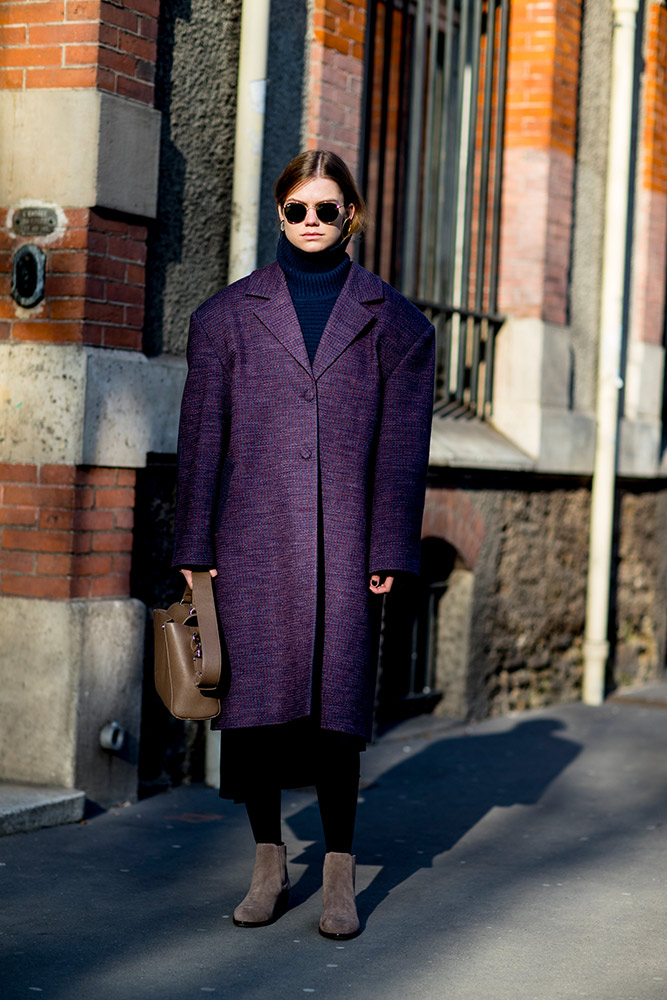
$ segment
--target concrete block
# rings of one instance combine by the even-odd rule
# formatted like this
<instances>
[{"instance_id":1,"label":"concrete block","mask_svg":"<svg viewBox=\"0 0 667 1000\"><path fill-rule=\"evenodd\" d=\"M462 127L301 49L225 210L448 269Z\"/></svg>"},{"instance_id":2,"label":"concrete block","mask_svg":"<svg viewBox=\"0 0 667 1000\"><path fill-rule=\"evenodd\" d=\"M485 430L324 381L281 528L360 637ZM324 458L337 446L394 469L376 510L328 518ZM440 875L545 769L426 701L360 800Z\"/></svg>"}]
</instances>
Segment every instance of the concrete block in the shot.
<instances>
[{"instance_id":1,"label":"concrete block","mask_svg":"<svg viewBox=\"0 0 667 1000\"><path fill-rule=\"evenodd\" d=\"M0 205L13 206L21 202L32 203L41 199L67 207L105 207L143 216L156 217L160 122L160 112L139 102L95 89L40 89L0 91L0 134L2 138L3 156L0 160Z\"/></svg>"},{"instance_id":2,"label":"concrete block","mask_svg":"<svg viewBox=\"0 0 667 1000\"><path fill-rule=\"evenodd\" d=\"M625 417L630 420L659 423L662 416L664 368L665 364L665 349L659 345L630 340L626 365L624 407Z\"/></svg>"},{"instance_id":3,"label":"concrete block","mask_svg":"<svg viewBox=\"0 0 667 1000\"><path fill-rule=\"evenodd\" d=\"M84 816L85 796L82 791L56 787L14 784L2 782L0 786L0 836L30 831L45 827L77 822Z\"/></svg>"},{"instance_id":4,"label":"concrete block","mask_svg":"<svg viewBox=\"0 0 667 1000\"><path fill-rule=\"evenodd\" d=\"M3 691L0 713L0 780L60 786L75 788L76 723L81 652L82 604L3 596L0 600L0 685Z\"/></svg>"},{"instance_id":5,"label":"concrete block","mask_svg":"<svg viewBox=\"0 0 667 1000\"><path fill-rule=\"evenodd\" d=\"M100 101L96 196L96 205L151 218L156 218L157 202L161 113L154 108L137 101L131 101L105 91L98 91Z\"/></svg>"},{"instance_id":6,"label":"concrete block","mask_svg":"<svg viewBox=\"0 0 667 1000\"><path fill-rule=\"evenodd\" d=\"M570 411L543 409L540 415L541 430L539 459L536 464L536 469L541 472L548 472L587 475L592 474L594 459L596 428L596 420L591 416Z\"/></svg>"},{"instance_id":7,"label":"concrete block","mask_svg":"<svg viewBox=\"0 0 667 1000\"><path fill-rule=\"evenodd\" d=\"M104 807L136 798L138 779L138 760L140 736L144 638L146 618L146 608L139 600L107 600L103 601L76 602L82 605L81 655L79 673L75 775L75 785L85 790L87 797ZM118 752L102 749L99 738L101 728L110 721L117 721L125 732L123 745Z\"/></svg>"},{"instance_id":8,"label":"concrete block","mask_svg":"<svg viewBox=\"0 0 667 1000\"><path fill-rule=\"evenodd\" d=\"M653 477L659 474L662 439L662 428L660 422L622 419L620 423L618 470L620 475L632 477Z\"/></svg>"},{"instance_id":9,"label":"concrete block","mask_svg":"<svg viewBox=\"0 0 667 1000\"><path fill-rule=\"evenodd\" d=\"M573 363L569 328L530 318L509 320L501 329L496 340L492 425L535 460L536 470L565 474L590 474L593 468L595 421L591 414L575 412L571 406L572 367Z\"/></svg>"},{"instance_id":10,"label":"concrete block","mask_svg":"<svg viewBox=\"0 0 667 1000\"><path fill-rule=\"evenodd\" d=\"M0 457L5 462L77 464L81 461L87 357L81 346L32 343L14 343L0 341Z\"/></svg>"},{"instance_id":11,"label":"concrete block","mask_svg":"<svg viewBox=\"0 0 667 1000\"><path fill-rule=\"evenodd\" d=\"M0 457L5 462L80 464L135 468L145 466L147 452L176 453L180 403L186 372L185 359L170 357L147 358L135 351L86 347L81 345L60 345L0 342Z\"/></svg>"},{"instance_id":12,"label":"concrete block","mask_svg":"<svg viewBox=\"0 0 667 1000\"><path fill-rule=\"evenodd\" d=\"M0 132L3 154L0 158L0 205L12 206L20 202L42 199L69 207L92 207L96 201L96 190L100 104L99 92L91 88L68 89L67 88L0 91Z\"/></svg>"},{"instance_id":13,"label":"concrete block","mask_svg":"<svg viewBox=\"0 0 667 1000\"><path fill-rule=\"evenodd\" d=\"M103 807L136 796L145 607L136 600L52 601L2 596L0 603L0 682L3 692L0 726L0 780L80 788ZM127 731L125 746L119 754L101 750L98 734L103 724L115 720Z\"/></svg>"},{"instance_id":14,"label":"concrete block","mask_svg":"<svg viewBox=\"0 0 667 1000\"><path fill-rule=\"evenodd\" d=\"M84 464L137 468L145 466L147 452L176 453L181 398L187 370L185 359L166 356L149 359L135 352L95 348L86 348L88 360L82 458Z\"/></svg>"}]
</instances>

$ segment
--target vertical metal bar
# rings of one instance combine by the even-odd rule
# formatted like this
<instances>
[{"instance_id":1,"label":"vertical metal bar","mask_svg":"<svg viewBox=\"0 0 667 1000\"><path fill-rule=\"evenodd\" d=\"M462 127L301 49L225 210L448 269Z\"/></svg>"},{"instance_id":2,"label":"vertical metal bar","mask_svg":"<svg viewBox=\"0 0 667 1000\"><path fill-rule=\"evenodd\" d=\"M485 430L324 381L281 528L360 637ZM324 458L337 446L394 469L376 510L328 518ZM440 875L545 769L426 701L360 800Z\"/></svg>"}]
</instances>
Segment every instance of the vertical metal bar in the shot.
<instances>
[{"instance_id":1,"label":"vertical metal bar","mask_svg":"<svg viewBox=\"0 0 667 1000\"><path fill-rule=\"evenodd\" d=\"M423 112L423 75L426 21L426 0L417 0L417 13L411 63L411 96L409 122L408 166L406 180L405 243L409 239L414 242L409 246L405 244L402 280L402 292L408 296L414 296L416 287L418 242L417 238L418 210L420 194L422 118Z\"/></svg>"},{"instance_id":2,"label":"vertical metal bar","mask_svg":"<svg viewBox=\"0 0 667 1000\"><path fill-rule=\"evenodd\" d=\"M504 138L509 20L509 0L501 0L501 24L499 48L497 87L497 107L495 137L493 204L491 239L491 253L489 269L489 300L488 309L490 314L496 314L498 310L498 264L499 258ZM488 329L486 367L485 416L490 416L492 411L495 350L495 339L499 325L494 321L490 321Z\"/></svg>"},{"instance_id":3,"label":"vertical metal bar","mask_svg":"<svg viewBox=\"0 0 667 1000\"><path fill-rule=\"evenodd\" d=\"M467 171L465 193L465 214L463 248L461 267L462 272L461 291L461 306L468 309L472 250L472 231L477 134L477 118L479 87L479 82L482 0L474 0L473 17L473 26L471 35L469 72L470 76ZM470 324L469 320L463 325L459 348L460 352L459 371L464 373L468 362L468 332ZM475 377L473 368L470 389L476 393ZM459 381L460 399L464 398L465 384ZM473 339L475 335L476 320L473 324Z\"/></svg>"},{"instance_id":4,"label":"vertical metal bar","mask_svg":"<svg viewBox=\"0 0 667 1000\"><path fill-rule=\"evenodd\" d=\"M360 132L361 141L359 175L361 188L365 198L369 197L368 187L373 97L376 14L377 0L368 0L365 34L364 55L364 92ZM366 256L366 243L362 238L358 247L358 260L363 266Z\"/></svg>"},{"instance_id":5,"label":"vertical metal bar","mask_svg":"<svg viewBox=\"0 0 667 1000\"><path fill-rule=\"evenodd\" d=\"M435 318L437 360L436 371L436 380L435 403L447 402L449 398L449 390L451 355L450 332L451 325L450 317L447 313L441 312ZM440 387L438 383L438 375L441 380Z\"/></svg>"},{"instance_id":6,"label":"vertical metal bar","mask_svg":"<svg viewBox=\"0 0 667 1000\"><path fill-rule=\"evenodd\" d=\"M453 164L457 163L457 157L449 151L456 149L458 129L457 122L450 117L450 100L452 76L454 29L454 0L447 0L445 20L445 43L442 76L439 164L437 187L436 230L436 238L434 267L435 273L433 294L436 301L441 300L443 293L443 273L446 249L450 244L448 232L451 221L449 212L451 205L447 200L447 188ZM445 283L446 294L451 294L451 280Z\"/></svg>"},{"instance_id":7,"label":"vertical metal bar","mask_svg":"<svg viewBox=\"0 0 667 1000\"><path fill-rule=\"evenodd\" d=\"M394 0L385 0L384 5L383 66L382 74L381 113L379 141L379 155L375 226L374 257L374 269L376 273L380 273L382 269L382 259L383 243L382 236L384 219L386 146L391 62L393 15L393 8Z\"/></svg>"},{"instance_id":8,"label":"vertical metal bar","mask_svg":"<svg viewBox=\"0 0 667 1000\"><path fill-rule=\"evenodd\" d=\"M419 293L422 298L432 298L432 288L429 279L431 270L430 261L430 251L433 232L432 210L433 198L433 174L434 134L436 127L436 80L439 27L439 12L440 0L431 0L430 37L427 89L426 100L426 127L423 181L424 186L420 227L421 235L419 281Z\"/></svg>"},{"instance_id":9,"label":"vertical metal bar","mask_svg":"<svg viewBox=\"0 0 667 1000\"><path fill-rule=\"evenodd\" d=\"M462 306L461 293L464 229L465 214L464 210L465 194L463 180L467 172L468 143L466 130L469 124L469 80L470 72L468 64L469 15L470 7L469 0L462 0L461 19L458 36L457 81L457 94L455 117L457 131L455 152L456 158L451 167L452 181L451 221L449 255L451 285L448 292L455 310L452 316L451 327L452 370L451 395L462 399L463 395L465 368L465 327L457 310Z\"/></svg>"},{"instance_id":10,"label":"vertical metal bar","mask_svg":"<svg viewBox=\"0 0 667 1000\"><path fill-rule=\"evenodd\" d=\"M481 152L478 203L474 306L475 311L480 314L483 310L487 231L490 146L492 112L493 80L495 45L495 0L488 0L486 24L486 55L484 69L484 83ZM470 406L477 408L482 348L482 320L477 316L474 321L470 381ZM482 402L484 397L485 383L483 387Z\"/></svg>"},{"instance_id":11,"label":"vertical metal bar","mask_svg":"<svg viewBox=\"0 0 667 1000\"><path fill-rule=\"evenodd\" d=\"M489 171L492 110L495 42L495 0L488 0L485 72L483 106L483 122L479 190L479 204L475 294L475 310L481 312L483 308L486 253L486 240L488 205Z\"/></svg>"},{"instance_id":12,"label":"vertical metal bar","mask_svg":"<svg viewBox=\"0 0 667 1000\"><path fill-rule=\"evenodd\" d=\"M403 253L403 240L400 228L403 206L401 179L404 173L403 168L405 125L407 116L406 99L406 70L408 61L409 41L409 27L410 21L407 8L407 0L403 0L401 11L401 43L398 88L398 100L396 130L396 153L393 186L392 221L391 264L389 282L396 287Z\"/></svg>"},{"instance_id":13,"label":"vertical metal bar","mask_svg":"<svg viewBox=\"0 0 667 1000\"><path fill-rule=\"evenodd\" d=\"M474 0L474 11L470 50L470 93L467 170L465 197L465 214L462 270L461 305L467 308L469 304L470 265L472 248L472 217L476 152L476 131L479 82L481 23L482 0Z\"/></svg>"},{"instance_id":14,"label":"vertical metal bar","mask_svg":"<svg viewBox=\"0 0 667 1000\"><path fill-rule=\"evenodd\" d=\"M495 138L493 205L490 266L489 267L489 312L493 314L497 313L497 297L501 207L505 117L509 15L509 0L501 0L501 22L497 87L497 106Z\"/></svg>"}]
</instances>

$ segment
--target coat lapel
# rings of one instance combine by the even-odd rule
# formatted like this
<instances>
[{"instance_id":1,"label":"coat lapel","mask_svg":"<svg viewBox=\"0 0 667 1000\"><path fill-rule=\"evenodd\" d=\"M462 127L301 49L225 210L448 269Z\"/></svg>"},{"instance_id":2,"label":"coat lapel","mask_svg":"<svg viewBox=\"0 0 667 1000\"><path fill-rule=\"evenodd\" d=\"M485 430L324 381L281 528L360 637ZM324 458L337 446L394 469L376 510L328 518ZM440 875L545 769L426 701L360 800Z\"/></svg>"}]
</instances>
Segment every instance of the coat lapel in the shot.
<instances>
[{"instance_id":1,"label":"coat lapel","mask_svg":"<svg viewBox=\"0 0 667 1000\"><path fill-rule=\"evenodd\" d=\"M382 301L384 297L381 279L353 261L346 281L337 299L324 330L313 361L313 375L317 380L329 366L334 363L348 346L375 318L375 313L365 303Z\"/></svg>"},{"instance_id":2,"label":"coat lapel","mask_svg":"<svg viewBox=\"0 0 667 1000\"><path fill-rule=\"evenodd\" d=\"M381 302L384 297L382 280L353 261L346 282L337 299L321 338L312 367L309 360L302 333L283 272L277 262L250 275L246 293L257 298L253 311L260 320L309 374L317 380L374 318L376 313L364 303Z\"/></svg>"},{"instance_id":3,"label":"coat lapel","mask_svg":"<svg viewBox=\"0 0 667 1000\"><path fill-rule=\"evenodd\" d=\"M272 335L276 337L304 369L311 375L312 370L302 333L285 278L277 262L250 275L246 292L250 296L256 297L253 309L255 314Z\"/></svg>"}]
</instances>

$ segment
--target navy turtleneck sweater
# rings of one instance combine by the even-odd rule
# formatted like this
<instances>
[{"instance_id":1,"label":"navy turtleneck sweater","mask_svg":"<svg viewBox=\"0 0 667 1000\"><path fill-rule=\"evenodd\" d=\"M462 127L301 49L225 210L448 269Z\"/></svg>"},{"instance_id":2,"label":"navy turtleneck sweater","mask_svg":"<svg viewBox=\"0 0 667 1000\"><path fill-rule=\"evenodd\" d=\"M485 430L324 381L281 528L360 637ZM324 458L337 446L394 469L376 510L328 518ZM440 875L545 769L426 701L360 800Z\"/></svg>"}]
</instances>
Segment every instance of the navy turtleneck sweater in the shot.
<instances>
[{"instance_id":1,"label":"navy turtleneck sweater","mask_svg":"<svg viewBox=\"0 0 667 1000\"><path fill-rule=\"evenodd\" d=\"M323 251L305 252L290 243L285 234L281 232L277 250L277 260L284 273L303 335L311 365L321 337L337 298L346 280L352 259L345 253L350 237Z\"/></svg>"}]
</instances>

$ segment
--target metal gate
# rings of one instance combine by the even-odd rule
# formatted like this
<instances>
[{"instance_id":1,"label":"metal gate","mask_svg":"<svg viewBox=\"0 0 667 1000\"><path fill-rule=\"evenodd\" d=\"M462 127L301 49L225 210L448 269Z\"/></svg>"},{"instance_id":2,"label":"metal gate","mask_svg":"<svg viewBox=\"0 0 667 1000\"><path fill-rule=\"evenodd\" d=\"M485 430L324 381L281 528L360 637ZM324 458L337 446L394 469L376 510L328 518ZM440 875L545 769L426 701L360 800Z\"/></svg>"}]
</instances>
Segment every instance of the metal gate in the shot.
<instances>
[{"instance_id":1,"label":"metal gate","mask_svg":"<svg viewBox=\"0 0 667 1000\"><path fill-rule=\"evenodd\" d=\"M494 339L502 320L497 307L498 267L509 0L369 0L365 52L365 73L360 177L374 223L360 247L360 262L381 275L420 307L435 324L437 336L436 414L463 407L482 417L490 414Z\"/></svg>"}]
</instances>

